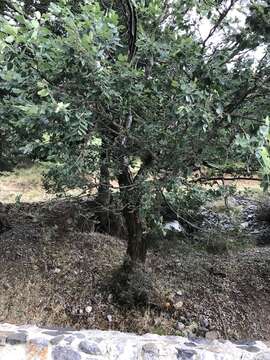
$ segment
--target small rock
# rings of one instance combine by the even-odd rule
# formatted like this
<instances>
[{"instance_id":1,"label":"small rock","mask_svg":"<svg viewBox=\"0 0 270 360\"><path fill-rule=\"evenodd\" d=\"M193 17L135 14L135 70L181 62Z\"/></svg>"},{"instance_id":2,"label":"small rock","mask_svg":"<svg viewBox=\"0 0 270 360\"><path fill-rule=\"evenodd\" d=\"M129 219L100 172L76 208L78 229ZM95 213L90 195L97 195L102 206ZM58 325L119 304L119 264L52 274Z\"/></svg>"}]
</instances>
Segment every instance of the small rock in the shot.
<instances>
[{"instance_id":1,"label":"small rock","mask_svg":"<svg viewBox=\"0 0 270 360\"><path fill-rule=\"evenodd\" d=\"M180 310L183 306L183 302L181 301L179 301L175 303L174 306L176 310Z\"/></svg>"},{"instance_id":2,"label":"small rock","mask_svg":"<svg viewBox=\"0 0 270 360\"><path fill-rule=\"evenodd\" d=\"M197 354L197 352L195 350L177 349L177 358L183 360L188 360L195 359Z\"/></svg>"},{"instance_id":3,"label":"small rock","mask_svg":"<svg viewBox=\"0 0 270 360\"><path fill-rule=\"evenodd\" d=\"M249 346L247 346L241 345L243 346L238 346L238 348L239 348L246 351L254 353L258 352L261 350L256 346L251 346L253 345Z\"/></svg>"},{"instance_id":4,"label":"small rock","mask_svg":"<svg viewBox=\"0 0 270 360\"><path fill-rule=\"evenodd\" d=\"M56 345L64 339L64 335L59 335L55 337L50 340L50 342L52 345Z\"/></svg>"},{"instance_id":5,"label":"small rock","mask_svg":"<svg viewBox=\"0 0 270 360\"><path fill-rule=\"evenodd\" d=\"M196 347L197 345L195 343L191 342L185 342L184 345L188 347Z\"/></svg>"},{"instance_id":6,"label":"small rock","mask_svg":"<svg viewBox=\"0 0 270 360\"><path fill-rule=\"evenodd\" d=\"M89 341L87 340L83 340L85 341L81 341L79 345L79 349L83 352L90 355L102 355L101 351L97 344L94 342Z\"/></svg>"},{"instance_id":7,"label":"small rock","mask_svg":"<svg viewBox=\"0 0 270 360\"><path fill-rule=\"evenodd\" d=\"M183 292L180 290L179 289L176 293L177 296L183 296Z\"/></svg>"},{"instance_id":8,"label":"small rock","mask_svg":"<svg viewBox=\"0 0 270 360\"><path fill-rule=\"evenodd\" d=\"M179 320L184 324L188 323L187 322L187 318L183 316L180 316Z\"/></svg>"},{"instance_id":9,"label":"small rock","mask_svg":"<svg viewBox=\"0 0 270 360\"><path fill-rule=\"evenodd\" d=\"M38 338L34 338L30 340L30 343L35 345L40 348L43 348L48 346L49 344L49 340L48 340L45 338L40 337Z\"/></svg>"},{"instance_id":10,"label":"small rock","mask_svg":"<svg viewBox=\"0 0 270 360\"><path fill-rule=\"evenodd\" d=\"M79 353L68 347L60 346L56 346L52 351L52 360L81 360L81 357Z\"/></svg>"},{"instance_id":11,"label":"small rock","mask_svg":"<svg viewBox=\"0 0 270 360\"><path fill-rule=\"evenodd\" d=\"M186 319L190 320L192 318L192 314L190 312L186 312L185 316L186 314Z\"/></svg>"},{"instance_id":12,"label":"small rock","mask_svg":"<svg viewBox=\"0 0 270 360\"><path fill-rule=\"evenodd\" d=\"M6 343L13 345L26 343L27 342L27 338L26 334L22 333L16 333L8 335L7 340L6 338Z\"/></svg>"},{"instance_id":13,"label":"small rock","mask_svg":"<svg viewBox=\"0 0 270 360\"><path fill-rule=\"evenodd\" d=\"M0 336L0 346L5 346L6 344L6 338L8 337L1 335Z\"/></svg>"},{"instance_id":14,"label":"small rock","mask_svg":"<svg viewBox=\"0 0 270 360\"><path fill-rule=\"evenodd\" d=\"M65 342L70 345L75 339L75 337L71 335L65 338Z\"/></svg>"},{"instance_id":15,"label":"small rock","mask_svg":"<svg viewBox=\"0 0 270 360\"><path fill-rule=\"evenodd\" d=\"M163 323L162 322L160 318L155 318L154 317L153 322L155 326L159 326Z\"/></svg>"},{"instance_id":16,"label":"small rock","mask_svg":"<svg viewBox=\"0 0 270 360\"><path fill-rule=\"evenodd\" d=\"M209 328L209 320L205 318L202 318L200 321L201 326L205 328Z\"/></svg>"},{"instance_id":17,"label":"small rock","mask_svg":"<svg viewBox=\"0 0 270 360\"><path fill-rule=\"evenodd\" d=\"M205 335L208 331L208 329L204 327L202 327L202 326L198 328L197 332L197 336L200 336L205 337Z\"/></svg>"},{"instance_id":18,"label":"small rock","mask_svg":"<svg viewBox=\"0 0 270 360\"><path fill-rule=\"evenodd\" d=\"M195 334L198 330L198 323L194 321L190 323L187 328L187 334Z\"/></svg>"},{"instance_id":19,"label":"small rock","mask_svg":"<svg viewBox=\"0 0 270 360\"><path fill-rule=\"evenodd\" d=\"M181 322L177 322L176 325L176 329L180 331L183 331L185 329L185 325Z\"/></svg>"},{"instance_id":20,"label":"small rock","mask_svg":"<svg viewBox=\"0 0 270 360\"><path fill-rule=\"evenodd\" d=\"M249 227L249 222L243 222L245 223L241 223L241 225L240 225L242 229L245 229Z\"/></svg>"},{"instance_id":21,"label":"small rock","mask_svg":"<svg viewBox=\"0 0 270 360\"><path fill-rule=\"evenodd\" d=\"M148 343L148 344L143 345L142 350L142 359L145 360L158 360L159 358L159 351L156 345L152 343Z\"/></svg>"},{"instance_id":22,"label":"small rock","mask_svg":"<svg viewBox=\"0 0 270 360\"><path fill-rule=\"evenodd\" d=\"M166 230L178 232L184 232L184 228L181 225L177 220L173 220L175 221L172 221L165 223L164 228Z\"/></svg>"},{"instance_id":23,"label":"small rock","mask_svg":"<svg viewBox=\"0 0 270 360\"><path fill-rule=\"evenodd\" d=\"M244 346L251 346L256 345L256 341L252 340L237 340L233 342L234 344Z\"/></svg>"},{"instance_id":24,"label":"small rock","mask_svg":"<svg viewBox=\"0 0 270 360\"><path fill-rule=\"evenodd\" d=\"M91 313L93 308L91 307L93 306L88 306L85 308L85 312L89 314L90 313Z\"/></svg>"},{"instance_id":25,"label":"small rock","mask_svg":"<svg viewBox=\"0 0 270 360\"><path fill-rule=\"evenodd\" d=\"M61 272L61 269L60 268L56 268L52 271L56 274L57 274Z\"/></svg>"},{"instance_id":26,"label":"small rock","mask_svg":"<svg viewBox=\"0 0 270 360\"><path fill-rule=\"evenodd\" d=\"M107 315L107 318L108 322L112 322L112 315Z\"/></svg>"}]
</instances>

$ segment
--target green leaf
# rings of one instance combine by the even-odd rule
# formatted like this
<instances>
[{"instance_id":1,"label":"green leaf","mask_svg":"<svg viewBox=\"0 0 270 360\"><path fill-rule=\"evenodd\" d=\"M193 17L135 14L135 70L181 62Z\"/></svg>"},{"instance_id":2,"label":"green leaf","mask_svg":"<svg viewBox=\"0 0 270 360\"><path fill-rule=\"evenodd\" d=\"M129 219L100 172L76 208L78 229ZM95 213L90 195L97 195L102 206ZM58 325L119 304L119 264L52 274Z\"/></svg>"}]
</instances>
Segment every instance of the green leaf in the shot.
<instances>
[{"instance_id":1,"label":"green leaf","mask_svg":"<svg viewBox=\"0 0 270 360\"><path fill-rule=\"evenodd\" d=\"M11 35L15 37L16 36L18 32L18 28L16 28L16 27L9 24L10 23L5 23L3 27L2 26L2 31L7 34Z\"/></svg>"},{"instance_id":2,"label":"green leaf","mask_svg":"<svg viewBox=\"0 0 270 360\"><path fill-rule=\"evenodd\" d=\"M12 43L16 40L15 39L13 35L10 35L6 37L5 40L7 43Z\"/></svg>"},{"instance_id":3,"label":"green leaf","mask_svg":"<svg viewBox=\"0 0 270 360\"><path fill-rule=\"evenodd\" d=\"M38 115L39 111L39 107L38 106L33 104L28 104L30 105L16 105L15 107L19 109L20 110L24 111L27 115L32 116Z\"/></svg>"},{"instance_id":4,"label":"green leaf","mask_svg":"<svg viewBox=\"0 0 270 360\"><path fill-rule=\"evenodd\" d=\"M55 110L56 113L63 111L65 111L68 107L70 104L68 103L65 104L62 102L59 103L58 102Z\"/></svg>"},{"instance_id":5,"label":"green leaf","mask_svg":"<svg viewBox=\"0 0 270 360\"><path fill-rule=\"evenodd\" d=\"M45 89L42 89L38 91L38 95L41 97L47 97L49 94L49 92L47 88L43 88Z\"/></svg>"}]
</instances>

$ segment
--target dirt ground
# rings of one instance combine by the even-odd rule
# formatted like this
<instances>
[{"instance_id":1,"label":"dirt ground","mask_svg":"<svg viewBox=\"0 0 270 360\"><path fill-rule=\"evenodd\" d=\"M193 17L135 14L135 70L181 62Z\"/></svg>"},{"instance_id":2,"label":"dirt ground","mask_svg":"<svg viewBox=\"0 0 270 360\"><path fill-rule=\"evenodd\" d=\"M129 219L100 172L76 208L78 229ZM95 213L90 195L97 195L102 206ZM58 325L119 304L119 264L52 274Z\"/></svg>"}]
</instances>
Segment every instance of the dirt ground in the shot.
<instances>
[{"instance_id":1,"label":"dirt ground","mask_svg":"<svg viewBox=\"0 0 270 360\"><path fill-rule=\"evenodd\" d=\"M146 267L146 272L151 274L154 287L161 296L154 307L150 305L143 308L126 309L118 304L112 296L110 287L112 274L121 266L124 258L126 245L124 240L92 232L89 219L85 217L80 206L58 200L49 202L25 204L24 203L3 205L10 227L0 234L0 321L4 322L84 328L110 329L141 333L152 332L160 334L197 335L204 336L207 332L223 338L238 339L270 339L270 247L255 247L223 255L213 255L195 249L187 243L177 245L167 240L162 250L149 251Z\"/></svg>"}]
</instances>

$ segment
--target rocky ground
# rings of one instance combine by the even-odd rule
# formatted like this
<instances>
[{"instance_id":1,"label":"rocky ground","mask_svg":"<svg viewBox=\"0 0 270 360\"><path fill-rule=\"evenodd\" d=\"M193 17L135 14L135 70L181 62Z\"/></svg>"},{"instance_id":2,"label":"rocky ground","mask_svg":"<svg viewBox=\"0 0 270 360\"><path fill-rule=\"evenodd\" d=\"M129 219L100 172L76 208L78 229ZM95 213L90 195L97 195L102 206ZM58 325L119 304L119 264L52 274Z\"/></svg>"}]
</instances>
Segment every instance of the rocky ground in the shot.
<instances>
[{"instance_id":1,"label":"rocky ground","mask_svg":"<svg viewBox=\"0 0 270 360\"><path fill-rule=\"evenodd\" d=\"M161 335L168 334L200 336L210 339L219 337L233 339L270 339L270 248L264 245L259 247L253 242L247 241L246 245L235 248L222 248L216 253L206 251L201 242L197 243L185 236L169 240L163 239L157 247L152 247L149 253L146 266L146 276L151 278L151 294L148 306L127 308L118 302L113 290L116 272L123 262L126 245L124 240L92 232L93 222L80 203L60 201L26 204L22 203L3 205L2 210L8 224L1 229L0 240L0 322L20 323L32 323L37 325L108 329L140 333L153 332ZM240 233L261 232L267 230L267 223L259 221L255 216L255 204L242 198L237 200L243 210L240 217ZM212 236L229 241L223 234L230 222L228 215L213 215L213 219L209 218L213 225L222 220L214 220L219 216L223 219L222 232ZM142 279L142 287L146 285Z\"/></svg>"}]
</instances>

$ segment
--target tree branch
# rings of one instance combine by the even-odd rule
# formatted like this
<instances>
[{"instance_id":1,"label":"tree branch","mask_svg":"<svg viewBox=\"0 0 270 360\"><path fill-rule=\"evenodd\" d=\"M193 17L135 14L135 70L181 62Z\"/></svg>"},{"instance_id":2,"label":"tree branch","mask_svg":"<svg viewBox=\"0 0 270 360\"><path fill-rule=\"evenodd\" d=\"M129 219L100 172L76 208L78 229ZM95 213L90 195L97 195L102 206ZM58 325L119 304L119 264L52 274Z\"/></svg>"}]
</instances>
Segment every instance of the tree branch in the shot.
<instances>
[{"instance_id":1,"label":"tree branch","mask_svg":"<svg viewBox=\"0 0 270 360\"><path fill-rule=\"evenodd\" d=\"M208 35L205 39L202 44L202 51L204 50L208 41L214 34L221 24L232 8L238 0L231 0L229 5L220 15L217 21L210 31Z\"/></svg>"}]
</instances>

